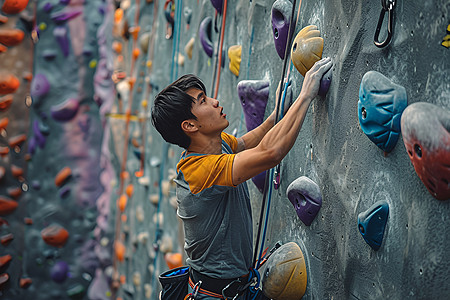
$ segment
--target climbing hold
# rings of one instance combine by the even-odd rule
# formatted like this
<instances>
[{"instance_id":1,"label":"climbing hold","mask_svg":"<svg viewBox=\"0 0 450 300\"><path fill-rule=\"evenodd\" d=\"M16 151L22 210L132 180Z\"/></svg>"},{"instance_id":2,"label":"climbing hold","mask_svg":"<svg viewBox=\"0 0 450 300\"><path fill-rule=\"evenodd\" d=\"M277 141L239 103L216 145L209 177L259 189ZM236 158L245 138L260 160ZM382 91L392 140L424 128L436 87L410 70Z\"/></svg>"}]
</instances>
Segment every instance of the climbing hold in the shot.
<instances>
[{"instance_id":1,"label":"climbing hold","mask_svg":"<svg viewBox=\"0 0 450 300\"><path fill-rule=\"evenodd\" d=\"M363 212L358 215L358 226L359 230L367 244L373 248L374 250L378 250L381 246L389 212L389 204L385 201L381 200L372 205L369 209Z\"/></svg>"},{"instance_id":2,"label":"climbing hold","mask_svg":"<svg viewBox=\"0 0 450 300\"><path fill-rule=\"evenodd\" d=\"M188 7L185 7L183 12L184 14L185 20L187 24L188 28L186 29L189 29L189 26L191 21L192 13L192 9Z\"/></svg>"},{"instance_id":3,"label":"climbing hold","mask_svg":"<svg viewBox=\"0 0 450 300\"><path fill-rule=\"evenodd\" d=\"M271 15L273 34L276 51L281 59L284 59L286 46L289 33L290 19L290 15L292 11L292 3L287 0L276 0L272 6Z\"/></svg>"},{"instance_id":4,"label":"climbing hold","mask_svg":"<svg viewBox=\"0 0 450 300\"><path fill-rule=\"evenodd\" d=\"M127 199L128 201L127 195L123 194L122 194L119 199L119 208L121 212L124 212L125 209L127 204Z\"/></svg>"},{"instance_id":5,"label":"climbing hold","mask_svg":"<svg viewBox=\"0 0 450 300\"><path fill-rule=\"evenodd\" d=\"M61 24L76 17L82 13L82 10L72 10L68 12L66 11L58 11L54 13L51 14L50 18L58 24Z\"/></svg>"},{"instance_id":6,"label":"climbing hold","mask_svg":"<svg viewBox=\"0 0 450 300\"><path fill-rule=\"evenodd\" d=\"M0 44L0 53L3 53L7 51L9 49L5 46Z\"/></svg>"},{"instance_id":7,"label":"climbing hold","mask_svg":"<svg viewBox=\"0 0 450 300\"><path fill-rule=\"evenodd\" d=\"M71 188L69 186L65 186L60 189L58 193L60 198L64 198L68 196L70 194Z\"/></svg>"},{"instance_id":8,"label":"climbing hold","mask_svg":"<svg viewBox=\"0 0 450 300\"><path fill-rule=\"evenodd\" d=\"M2 7L2 11L7 14L17 14L24 10L28 4L29 0L5 0Z\"/></svg>"},{"instance_id":9,"label":"climbing hold","mask_svg":"<svg viewBox=\"0 0 450 300\"><path fill-rule=\"evenodd\" d=\"M11 148L14 148L19 146L24 142L26 141L26 136L25 134L21 134L10 138L9 140L9 144Z\"/></svg>"},{"instance_id":10,"label":"climbing hold","mask_svg":"<svg viewBox=\"0 0 450 300\"><path fill-rule=\"evenodd\" d=\"M70 298L74 300L82 299L85 293L85 289L83 285L79 284L76 285L70 288L66 291L66 295ZM119 297L116 299L119 300Z\"/></svg>"},{"instance_id":11,"label":"climbing hold","mask_svg":"<svg viewBox=\"0 0 450 300\"><path fill-rule=\"evenodd\" d=\"M34 135L34 138L39 147L42 148L44 147L46 142L46 138L43 134L40 127L38 119L37 121L36 119L33 123L32 127Z\"/></svg>"},{"instance_id":12,"label":"climbing hold","mask_svg":"<svg viewBox=\"0 0 450 300\"><path fill-rule=\"evenodd\" d=\"M127 196L131 198L134 192L134 186L132 184L128 184L126 188L126 192Z\"/></svg>"},{"instance_id":13,"label":"climbing hold","mask_svg":"<svg viewBox=\"0 0 450 300\"><path fill-rule=\"evenodd\" d=\"M1 118L0 121L0 130L3 130L7 128L5 127L7 127L9 123L9 118L7 117L3 117L5 118Z\"/></svg>"},{"instance_id":14,"label":"climbing hold","mask_svg":"<svg viewBox=\"0 0 450 300\"><path fill-rule=\"evenodd\" d=\"M450 23L447 27L447 35L444 37L442 42L441 45L447 48L449 48L450 46Z\"/></svg>"},{"instance_id":15,"label":"climbing hold","mask_svg":"<svg viewBox=\"0 0 450 300\"><path fill-rule=\"evenodd\" d=\"M358 113L359 120L362 131L367 135L369 139L385 152L391 152L395 146L401 132L400 123L402 113L407 105L407 97L405 88L392 82L392 81L380 73L375 71L369 71L363 76L359 90Z\"/></svg>"},{"instance_id":16,"label":"climbing hold","mask_svg":"<svg viewBox=\"0 0 450 300\"><path fill-rule=\"evenodd\" d=\"M7 192L10 197L14 199L15 199L19 198L22 193L22 188L20 187L9 187L8 189L7 187Z\"/></svg>"},{"instance_id":17,"label":"climbing hold","mask_svg":"<svg viewBox=\"0 0 450 300\"><path fill-rule=\"evenodd\" d=\"M67 57L69 53L69 40L67 28L63 26L56 26L53 31L53 34L55 38L61 49L64 56Z\"/></svg>"},{"instance_id":18,"label":"climbing hold","mask_svg":"<svg viewBox=\"0 0 450 300\"><path fill-rule=\"evenodd\" d=\"M228 50L228 56L230 60L229 67L231 71L234 75L239 76L240 67L241 59L242 46L240 45L233 45L235 46L231 46Z\"/></svg>"},{"instance_id":19,"label":"climbing hold","mask_svg":"<svg viewBox=\"0 0 450 300\"><path fill-rule=\"evenodd\" d=\"M11 165L11 171L12 175L16 178L19 178L23 176L24 172L23 168L21 168L15 165Z\"/></svg>"},{"instance_id":20,"label":"climbing hold","mask_svg":"<svg viewBox=\"0 0 450 300\"><path fill-rule=\"evenodd\" d=\"M7 96L0 97L0 111L4 112L4 111L8 110L11 105L13 101L13 96L11 95L5 95Z\"/></svg>"},{"instance_id":21,"label":"climbing hold","mask_svg":"<svg viewBox=\"0 0 450 300\"><path fill-rule=\"evenodd\" d=\"M56 224L54 224L44 228L41 232L41 236L44 241L45 242L49 245L56 247L60 247L64 246L69 236L69 234L67 230L61 226Z\"/></svg>"},{"instance_id":22,"label":"climbing hold","mask_svg":"<svg viewBox=\"0 0 450 300\"><path fill-rule=\"evenodd\" d=\"M69 167L63 167L65 168L61 169L55 177L55 185L58 187L62 186L71 176L72 174L71 168Z\"/></svg>"},{"instance_id":23,"label":"climbing hold","mask_svg":"<svg viewBox=\"0 0 450 300\"><path fill-rule=\"evenodd\" d=\"M322 205L322 197L320 189L318 185L308 177L302 176L292 182L288 187L286 193L290 201L293 205L296 211L299 218L305 225L310 226L312 222L317 215Z\"/></svg>"},{"instance_id":24,"label":"climbing hold","mask_svg":"<svg viewBox=\"0 0 450 300\"><path fill-rule=\"evenodd\" d=\"M0 275L0 290L2 290L8 285L9 281L9 275L6 273L4 273Z\"/></svg>"},{"instance_id":25,"label":"climbing hold","mask_svg":"<svg viewBox=\"0 0 450 300\"><path fill-rule=\"evenodd\" d=\"M32 219L27 217L25 218L24 219L24 224L28 225L32 225L33 223Z\"/></svg>"},{"instance_id":26,"label":"climbing hold","mask_svg":"<svg viewBox=\"0 0 450 300\"><path fill-rule=\"evenodd\" d=\"M262 279L263 293L268 297L272 299L283 300L288 300L301 299L306 291L307 280L306 265L303 254L299 246L295 242L290 242L283 245L272 254L264 265Z\"/></svg>"},{"instance_id":27,"label":"climbing hold","mask_svg":"<svg viewBox=\"0 0 450 300\"><path fill-rule=\"evenodd\" d=\"M55 58L57 54L55 50L53 49L44 49L42 52L42 56L45 60L49 61L54 59Z\"/></svg>"},{"instance_id":28,"label":"climbing hold","mask_svg":"<svg viewBox=\"0 0 450 300\"><path fill-rule=\"evenodd\" d=\"M30 278L20 278L19 284L20 288L26 289L27 288L32 284L32 279Z\"/></svg>"},{"instance_id":29,"label":"climbing hold","mask_svg":"<svg viewBox=\"0 0 450 300\"><path fill-rule=\"evenodd\" d=\"M262 123L264 116L269 94L269 81L265 80L243 80L238 83L237 88L240 101L243 108L247 131L251 131ZM265 181L265 172L262 172L251 179L261 193L263 192Z\"/></svg>"},{"instance_id":30,"label":"climbing hold","mask_svg":"<svg viewBox=\"0 0 450 300\"><path fill-rule=\"evenodd\" d=\"M125 255L126 249L123 243L117 240L116 240L114 244L114 248L116 257L120 262L123 262L125 258Z\"/></svg>"},{"instance_id":31,"label":"climbing hold","mask_svg":"<svg viewBox=\"0 0 450 300\"><path fill-rule=\"evenodd\" d=\"M150 32L146 32L142 34L139 39L139 44L140 48L144 54L147 54L149 45L150 38L151 36ZM114 48L114 42L113 44L113 50ZM115 51L118 53L120 52ZM120 42L119 44L121 45Z\"/></svg>"},{"instance_id":32,"label":"climbing hold","mask_svg":"<svg viewBox=\"0 0 450 300\"><path fill-rule=\"evenodd\" d=\"M439 200L450 200L450 111L442 107L429 103L421 102L417 102L410 105L405 109L401 118L401 126L403 139L406 150L417 174L430 193L434 197Z\"/></svg>"},{"instance_id":33,"label":"climbing hold","mask_svg":"<svg viewBox=\"0 0 450 300\"><path fill-rule=\"evenodd\" d=\"M14 239L14 235L11 233L4 235L0 237L0 242L1 244L6 246L7 245Z\"/></svg>"},{"instance_id":34,"label":"climbing hold","mask_svg":"<svg viewBox=\"0 0 450 300\"><path fill-rule=\"evenodd\" d=\"M0 72L0 95L4 95L14 93L19 87L20 83L19 79L15 76L11 74Z\"/></svg>"},{"instance_id":35,"label":"climbing hold","mask_svg":"<svg viewBox=\"0 0 450 300\"><path fill-rule=\"evenodd\" d=\"M323 46L324 43L323 38L320 37L320 32L315 25L310 25L303 28L296 36L293 42L291 50L291 58L294 65L299 72L301 73L304 77L306 73L314 64L316 62L322 58Z\"/></svg>"},{"instance_id":36,"label":"climbing hold","mask_svg":"<svg viewBox=\"0 0 450 300\"><path fill-rule=\"evenodd\" d=\"M11 263L12 257L12 256L8 254L0 257L0 271L3 271L8 268L10 261Z\"/></svg>"},{"instance_id":37,"label":"climbing hold","mask_svg":"<svg viewBox=\"0 0 450 300\"><path fill-rule=\"evenodd\" d=\"M128 30L128 31L131 35L133 38L133 40L137 41L138 36L140 31L140 26L131 26Z\"/></svg>"},{"instance_id":38,"label":"climbing hold","mask_svg":"<svg viewBox=\"0 0 450 300\"><path fill-rule=\"evenodd\" d=\"M4 24L7 23L9 18L5 16L0 14L0 24Z\"/></svg>"},{"instance_id":39,"label":"climbing hold","mask_svg":"<svg viewBox=\"0 0 450 300\"><path fill-rule=\"evenodd\" d=\"M49 83L46 75L40 73L35 75L31 84L31 89L30 94L34 101L38 100L46 95L50 89L50 81Z\"/></svg>"},{"instance_id":40,"label":"climbing hold","mask_svg":"<svg viewBox=\"0 0 450 300\"><path fill-rule=\"evenodd\" d=\"M139 57L140 53L140 52L139 48L134 48L132 52L132 56L134 60L135 58L135 60Z\"/></svg>"},{"instance_id":41,"label":"climbing hold","mask_svg":"<svg viewBox=\"0 0 450 300\"><path fill-rule=\"evenodd\" d=\"M159 250L163 253L167 253L172 252L173 248L173 242L171 238L167 235L163 235L160 246ZM161 221L160 223L162 223ZM162 214L161 215L162 217Z\"/></svg>"},{"instance_id":42,"label":"climbing hold","mask_svg":"<svg viewBox=\"0 0 450 300\"><path fill-rule=\"evenodd\" d=\"M141 276L139 272L134 272L133 275L132 280L135 287L139 288L141 284Z\"/></svg>"},{"instance_id":43,"label":"climbing hold","mask_svg":"<svg viewBox=\"0 0 450 300\"><path fill-rule=\"evenodd\" d=\"M64 261L57 261L52 267L50 271L50 275L52 280L58 283L63 283L67 278L69 274L69 265Z\"/></svg>"},{"instance_id":44,"label":"climbing hold","mask_svg":"<svg viewBox=\"0 0 450 300\"><path fill-rule=\"evenodd\" d=\"M123 44L117 41L115 41L112 43L112 47L113 49L117 54L121 54L123 46L121 45Z\"/></svg>"},{"instance_id":45,"label":"climbing hold","mask_svg":"<svg viewBox=\"0 0 450 300\"><path fill-rule=\"evenodd\" d=\"M181 253L166 253L164 256L165 261L169 268L170 269L174 269L182 266L183 265Z\"/></svg>"},{"instance_id":46,"label":"climbing hold","mask_svg":"<svg viewBox=\"0 0 450 300\"><path fill-rule=\"evenodd\" d=\"M211 2L213 6L217 11L220 14L222 14L223 0L211 0Z\"/></svg>"},{"instance_id":47,"label":"climbing hold","mask_svg":"<svg viewBox=\"0 0 450 300\"><path fill-rule=\"evenodd\" d=\"M318 95L322 96L323 97L326 95L329 89L331 83L332 77L332 68L330 68L323 76L320 82L320 85Z\"/></svg>"},{"instance_id":48,"label":"climbing hold","mask_svg":"<svg viewBox=\"0 0 450 300\"><path fill-rule=\"evenodd\" d=\"M18 29L0 29L0 43L6 46L15 46L21 43L24 37L24 33L22 30Z\"/></svg>"},{"instance_id":49,"label":"climbing hold","mask_svg":"<svg viewBox=\"0 0 450 300\"><path fill-rule=\"evenodd\" d=\"M212 19L211 17L207 17L200 23L199 30L199 35L201 44L206 54L210 57L212 57L213 53L213 44L211 40L212 28Z\"/></svg>"},{"instance_id":50,"label":"climbing hold","mask_svg":"<svg viewBox=\"0 0 450 300\"><path fill-rule=\"evenodd\" d=\"M61 103L57 105L52 106L51 109L51 115L56 121L60 121L63 122L68 121L74 118L78 111L79 107L79 101L76 99L72 98L68 98L68 99Z\"/></svg>"},{"instance_id":51,"label":"climbing hold","mask_svg":"<svg viewBox=\"0 0 450 300\"><path fill-rule=\"evenodd\" d=\"M182 67L183 65L184 67L184 62L185 60L184 55L183 55L180 53L178 53L176 60L176 61L178 64L178 65Z\"/></svg>"},{"instance_id":52,"label":"climbing hold","mask_svg":"<svg viewBox=\"0 0 450 300\"><path fill-rule=\"evenodd\" d=\"M117 8L114 13L114 22L117 24L121 22L123 18L124 12L122 8Z\"/></svg>"},{"instance_id":53,"label":"climbing hold","mask_svg":"<svg viewBox=\"0 0 450 300\"><path fill-rule=\"evenodd\" d=\"M4 147L0 146L0 156L4 157L5 156L9 154L9 147L7 146ZM2 178L4 174L2 170L2 174L1 172L0 175L1 173L0 178L0 179ZM1 170L5 169L2 167L3 169Z\"/></svg>"}]
</instances>

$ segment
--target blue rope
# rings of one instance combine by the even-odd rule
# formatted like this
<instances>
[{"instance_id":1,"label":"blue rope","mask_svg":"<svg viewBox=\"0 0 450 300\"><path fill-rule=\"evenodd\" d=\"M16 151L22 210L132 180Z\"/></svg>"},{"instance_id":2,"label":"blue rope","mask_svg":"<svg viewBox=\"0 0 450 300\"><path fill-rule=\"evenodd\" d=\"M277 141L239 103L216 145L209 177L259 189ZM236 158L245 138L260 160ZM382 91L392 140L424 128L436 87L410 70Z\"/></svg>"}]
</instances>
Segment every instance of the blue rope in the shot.
<instances>
[{"instance_id":1,"label":"blue rope","mask_svg":"<svg viewBox=\"0 0 450 300\"><path fill-rule=\"evenodd\" d=\"M177 26L177 31L176 29L177 34L176 43L176 58L177 62L175 65L176 70L175 71L175 76L172 80L172 81L178 78L178 67L179 63L178 60L179 56L178 54L180 37L181 25L181 18L182 4L182 0L177 0L176 8L177 10L177 15L176 17L178 21Z\"/></svg>"}]
</instances>

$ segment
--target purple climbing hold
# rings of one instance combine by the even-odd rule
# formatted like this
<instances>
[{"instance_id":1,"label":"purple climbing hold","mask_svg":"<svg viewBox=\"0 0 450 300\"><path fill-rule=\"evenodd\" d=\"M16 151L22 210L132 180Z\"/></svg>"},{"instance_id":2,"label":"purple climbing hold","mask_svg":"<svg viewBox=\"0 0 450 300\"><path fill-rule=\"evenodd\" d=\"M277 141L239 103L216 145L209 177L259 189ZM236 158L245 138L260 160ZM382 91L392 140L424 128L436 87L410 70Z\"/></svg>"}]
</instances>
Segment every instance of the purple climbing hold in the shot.
<instances>
[{"instance_id":1,"label":"purple climbing hold","mask_svg":"<svg viewBox=\"0 0 450 300\"><path fill-rule=\"evenodd\" d=\"M70 194L71 188L69 186L66 186L62 187L59 191L59 196L60 198L64 198L68 196Z\"/></svg>"},{"instance_id":2,"label":"purple climbing hold","mask_svg":"<svg viewBox=\"0 0 450 300\"><path fill-rule=\"evenodd\" d=\"M206 17L201 23L199 27L199 35L201 44L206 54L210 57L212 57L213 53L213 44L211 40L212 28L212 18L210 17Z\"/></svg>"},{"instance_id":3,"label":"purple climbing hold","mask_svg":"<svg viewBox=\"0 0 450 300\"><path fill-rule=\"evenodd\" d=\"M32 81L31 86L30 94L34 101L36 101L47 94L50 88L50 84L47 78L44 74L39 73L34 76L34 77Z\"/></svg>"},{"instance_id":4,"label":"purple climbing hold","mask_svg":"<svg viewBox=\"0 0 450 300\"><path fill-rule=\"evenodd\" d=\"M265 80L243 80L238 83L237 87L239 98L243 107L247 130L251 131L262 123L264 116L269 94L269 81Z\"/></svg>"},{"instance_id":5,"label":"purple climbing hold","mask_svg":"<svg viewBox=\"0 0 450 300\"><path fill-rule=\"evenodd\" d=\"M289 33L290 19L290 15L292 11L292 3L287 0L278 0L273 3L271 15L272 25L275 47L278 54L281 59L284 59L286 46Z\"/></svg>"},{"instance_id":6,"label":"purple climbing hold","mask_svg":"<svg viewBox=\"0 0 450 300\"><path fill-rule=\"evenodd\" d=\"M51 15L51 19L57 23L61 24L76 17L82 13L82 10L77 10L75 11L68 11L70 12L64 11L59 11L52 14Z\"/></svg>"},{"instance_id":7,"label":"purple climbing hold","mask_svg":"<svg viewBox=\"0 0 450 300\"><path fill-rule=\"evenodd\" d=\"M222 14L223 0L211 0L211 2L213 6L217 11L220 14Z\"/></svg>"},{"instance_id":8,"label":"purple climbing hold","mask_svg":"<svg viewBox=\"0 0 450 300\"><path fill-rule=\"evenodd\" d=\"M78 100L73 98L68 99L62 103L51 107L51 115L55 120L60 121L68 121L72 119L77 113L78 112L79 104Z\"/></svg>"},{"instance_id":9,"label":"purple climbing hold","mask_svg":"<svg viewBox=\"0 0 450 300\"><path fill-rule=\"evenodd\" d=\"M46 142L46 138L42 133L40 129L39 123L36 119L33 123L33 129L34 137L35 141L40 148L42 148L44 147Z\"/></svg>"},{"instance_id":10,"label":"purple climbing hold","mask_svg":"<svg viewBox=\"0 0 450 300\"><path fill-rule=\"evenodd\" d=\"M48 13L53 9L53 5L49 2L48 2L44 4L43 9L46 13Z\"/></svg>"},{"instance_id":11,"label":"purple climbing hold","mask_svg":"<svg viewBox=\"0 0 450 300\"><path fill-rule=\"evenodd\" d=\"M329 89L331 83L332 77L332 69L330 68L323 76L320 82L320 85L318 95L322 96L323 97L326 95Z\"/></svg>"},{"instance_id":12,"label":"purple climbing hold","mask_svg":"<svg viewBox=\"0 0 450 300\"><path fill-rule=\"evenodd\" d=\"M295 180L288 186L286 194L293 205L296 211L299 218L305 225L309 226L315 218L319 211L322 205L322 197L319 186L313 181L307 177L301 176Z\"/></svg>"},{"instance_id":13,"label":"purple climbing hold","mask_svg":"<svg viewBox=\"0 0 450 300\"><path fill-rule=\"evenodd\" d=\"M373 71L369 71L362 78L359 92L358 111L359 120L362 131L367 135L369 139L385 152L391 152L395 146L401 133L400 124L402 113L407 105L407 96L405 88L396 84L379 72Z\"/></svg>"},{"instance_id":14,"label":"purple climbing hold","mask_svg":"<svg viewBox=\"0 0 450 300\"><path fill-rule=\"evenodd\" d=\"M31 180L31 185L34 190L40 190L41 186L40 182L37 180L33 180L32 182Z\"/></svg>"},{"instance_id":15,"label":"purple climbing hold","mask_svg":"<svg viewBox=\"0 0 450 300\"><path fill-rule=\"evenodd\" d=\"M60 283L64 282L67 278L69 274L69 268L68 264L64 261L59 261L55 263L51 269L50 273L52 280L58 283Z\"/></svg>"},{"instance_id":16,"label":"purple climbing hold","mask_svg":"<svg viewBox=\"0 0 450 300\"><path fill-rule=\"evenodd\" d=\"M49 61L54 59L57 55L56 51L52 49L46 49L42 51L42 56L45 60Z\"/></svg>"},{"instance_id":17,"label":"purple climbing hold","mask_svg":"<svg viewBox=\"0 0 450 300\"><path fill-rule=\"evenodd\" d=\"M54 30L53 29L53 34L55 38L58 43L59 44L64 56L67 57L69 53L69 40L67 32L67 28L62 26L56 26Z\"/></svg>"},{"instance_id":18,"label":"purple climbing hold","mask_svg":"<svg viewBox=\"0 0 450 300\"><path fill-rule=\"evenodd\" d=\"M69 4L71 0L60 0L59 2L64 5L68 5Z\"/></svg>"},{"instance_id":19,"label":"purple climbing hold","mask_svg":"<svg viewBox=\"0 0 450 300\"><path fill-rule=\"evenodd\" d=\"M37 145L36 145L37 143L35 137L31 137L28 142L28 151L32 156L35 153Z\"/></svg>"}]
</instances>

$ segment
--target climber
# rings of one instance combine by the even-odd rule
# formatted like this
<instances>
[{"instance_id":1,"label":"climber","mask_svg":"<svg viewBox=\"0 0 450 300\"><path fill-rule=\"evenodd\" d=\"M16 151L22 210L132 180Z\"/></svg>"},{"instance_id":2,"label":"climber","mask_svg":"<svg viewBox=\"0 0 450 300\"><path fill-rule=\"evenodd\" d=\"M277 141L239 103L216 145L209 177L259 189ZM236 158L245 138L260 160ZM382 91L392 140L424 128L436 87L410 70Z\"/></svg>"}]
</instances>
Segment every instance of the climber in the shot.
<instances>
[{"instance_id":1,"label":"climber","mask_svg":"<svg viewBox=\"0 0 450 300\"><path fill-rule=\"evenodd\" d=\"M330 57L317 61L304 78L302 90L281 121L274 126L276 108L260 126L238 138L223 132L229 123L218 100L207 96L204 84L195 75L184 75L160 92L155 98L152 110L152 123L167 143L175 144L185 149L177 166L177 189L178 207L177 214L183 220L185 235L185 250L187 254L187 263L190 268L189 281L191 287L196 286L197 299L223 299L223 289L238 278L242 284L232 284L227 290L226 296L234 297L244 287L252 265L253 232L252 215L246 181L254 176L279 164L294 145L309 106L318 93L321 77L333 66ZM236 299L245 299L245 292Z\"/></svg>"}]
</instances>

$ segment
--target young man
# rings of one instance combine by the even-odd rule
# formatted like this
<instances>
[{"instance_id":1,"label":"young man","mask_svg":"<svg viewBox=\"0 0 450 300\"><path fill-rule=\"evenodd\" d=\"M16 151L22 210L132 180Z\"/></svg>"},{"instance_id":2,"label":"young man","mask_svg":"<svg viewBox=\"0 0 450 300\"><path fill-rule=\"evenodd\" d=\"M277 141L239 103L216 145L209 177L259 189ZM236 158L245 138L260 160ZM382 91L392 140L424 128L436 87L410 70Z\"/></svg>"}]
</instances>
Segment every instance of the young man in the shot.
<instances>
[{"instance_id":1,"label":"young man","mask_svg":"<svg viewBox=\"0 0 450 300\"><path fill-rule=\"evenodd\" d=\"M234 137L223 132L229 123L218 100L208 97L203 83L194 75L185 75L167 87L156 96L152 110L152 123L166 141L186 149L177 165L177 180L178 216L183 220L185 233L185 249L188 257L186 262L190 267L190 287L201 281L200 292L196 299L221 299L222 289L238 278L245 278L251 269L253 242L251 207L246 181L254 176L279 164L295 143L310 103L318 93L321 77L333 66L330 58L319 60L305 75L301 93L282 119L274 127L275 111L258 127L239 138ZM227 295L233 295L234 291L227 290Z\"/></svg>"}]
</instances>

